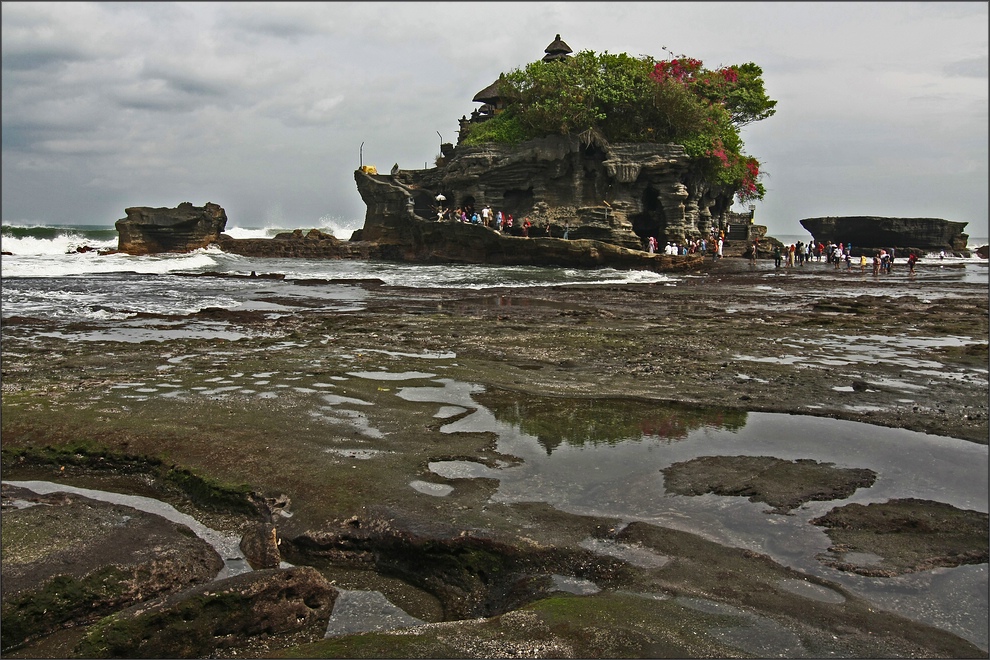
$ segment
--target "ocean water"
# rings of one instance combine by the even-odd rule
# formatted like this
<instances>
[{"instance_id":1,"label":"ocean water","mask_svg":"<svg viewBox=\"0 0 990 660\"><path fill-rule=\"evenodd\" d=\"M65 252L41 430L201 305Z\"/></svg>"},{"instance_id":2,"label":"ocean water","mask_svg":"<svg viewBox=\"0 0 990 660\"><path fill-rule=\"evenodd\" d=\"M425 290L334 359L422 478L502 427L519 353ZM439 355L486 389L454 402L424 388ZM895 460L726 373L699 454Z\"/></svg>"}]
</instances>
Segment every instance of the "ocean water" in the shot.
<instances>
[{"instance_id":1,"label":"ocean water","mask_svg":"<svg viewBox=\"0 0 990 660\"><path fill-rule=\"evenodd\" d=\"M307 279L345 280L374 279L389 285L417 288L426 287L478 289L540 285L663 283L673 281L669 276L648 271L590 270L555 268L470 265L421 265L359 260L262 259L228 254L214 247L188 253L135 256L120 254L101 255L97 251L116 249L118 236L114 228L87 226L39 226L25 227L2 225L2 271L2 317L22 315L49 317L64 320L104 320L130 318L140 313L190 314L209 307L235 309L251 304L251 292L259 287L257 280L182 277L191 274L213 272L243 275L276 273L286 276L284 285L268 281L272 287L291 288L290 280ZM291 228L230 228L225 233L237 238L269 238ZM343 239L349 238L353 227L323 227ZM90 247L93 251L77 252L81 247Z\"/></svg>"},{"instance_id":2,"label":"ocean water","mask_svg":"<svg viewBox=\"0 0 990 660\"><path fill-rule=\"evenodd\" d=\"M291 280L312 279L340 280L375 279L389 286L472 289L481 290L496 287L607 285L645 283L675 285L685 276L609 269L588 270L553 267L465 265L423 265L361 260L261 259L228 254L213 247L188 253L141 256L98 253L117 248L118 232L111 226L23 226L3 224L0 233L0 246L5 253L2 259L2 318L22 315L70 320L120 320L146 313L191 314L209 307L236 309L258 304L251 297L258 288L258 280L182 277L191 274L214 272L244 275L277 273L285 276L282 293L291 288ZM986 282L987 262L975 256L968 259L948 258L937 262L947 276L966 281ZM226 233L236 238L269 238L293 228L280 227L246 228L228 226ZM327 288L328 304L342 309L359 304L354 287ZM361 223L322 219L320 229L346 240ZM971 248L988 243L984 238L970 238ZM924 259L920 267L935 267L935 259ZM778 236L782 240L799 240L808 236ZM77 252L84 247L92 251Z\"/></svg>"}]
</instances>

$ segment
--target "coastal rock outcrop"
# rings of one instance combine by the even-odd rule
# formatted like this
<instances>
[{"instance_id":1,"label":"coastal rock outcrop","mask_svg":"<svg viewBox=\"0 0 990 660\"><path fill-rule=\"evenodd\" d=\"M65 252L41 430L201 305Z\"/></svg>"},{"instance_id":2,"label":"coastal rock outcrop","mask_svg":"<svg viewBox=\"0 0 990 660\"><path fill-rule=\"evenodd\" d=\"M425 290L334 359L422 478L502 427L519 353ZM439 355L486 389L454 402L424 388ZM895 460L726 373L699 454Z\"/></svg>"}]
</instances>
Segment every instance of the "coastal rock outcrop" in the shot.
<instances>
[{"instance_id":1,"label":"coastal rock outcrop","mask_svg":"<svg viewBox=\"0 0 990 660\"><path fill-rule=\"evenodd\" d=\"M367 243L341 241L334 236L313 228L305 233L300 228L290 232L283 232L271 238L236 239L226 234L221 234L215 242L223 251L233 254L255 257L333 259L354 258L369 259L380 258L380 252L377 246Z\"/></svg>"},{"instance_id":2,"label":"coastal rock outcrop","mask_svg":"<svg viewBox=\"0 0 990 660\"><path fill-rule=\"evenodd\" d=\"M414 216L408 215L372 229L376 240L363 240L364 230L358 230L351 241L341 241L318 230L285 232L270 239L236 239L224 234L215 242L223 251L244 256L289 258L296 257L324 259L376 259L420 263L466 263L500 265L528 265L594 268L640 269L660 272L689 270L702 267L706 263L703 255L669 256L625 248L597 240L566 240L541 236L530 238L504 235L483 226L458 223L425 221Z\"/></svg>"},{"instance_id":3,"label":"coastal rock outcrop","mask_svg":"<svg viewBox=\"0 0 990 660\"><path fill-rule=\"evenodd\" d=\"M224 209L218 205L208 202L202 207L195 207L189 202L183 202L176 208L129 207L125 209L126 216L115 223L118 234L118 251L133 255L143 255L167 252L186 252L205 247L216 241L225 228L227 219Z\"/></svg>"},{"instance_id":4,"label":"coastal rock outcrop","mask_svg":"<svg viewBox=\"0 0 990 660\"><path fill-rule=\"evenodd\" d=\"M704 263L703 255L671 256L644 252L636 242L631 240L617 241L631 246L626 247L604 237L573 240L553 237L553 225L533 225L530 237L505 234L479 224L455 222L440 222L424 219L407 200L417 198L416 193L390 175L369 175L357 170L355 177L363 198L368 202L368 215L363 229L356 232L354 238L377 244L383 258L402 261L425 263L474 263L504 265L538 265L589 268L606 267L663 271L696 268ZM433 193L424 191L432 201Z\"/></svg>"},{"instance_id":5,"label":"coastal rock outcrop","mask_svg":"<svg viewBox=\"0 0 990 660\"><path fill-rule=\"evenodd\" d=\"M734 216L703 179L691 175L692 161L680 144L611 144L590 136L570 136L543 137L515 145L492 144L449 148L440 167L375 175L361 169L354 172L358 190L367 206L361 240L393 242L410 239L409 220L437 220L439 210L460 208L478 210L486 206L513 215L516 233L527 218L533 226L532 234L594 240L629 249L643 250L647 236L679 243L708 235L713 228L724 228Z\"/></svg>"},{"instance_id":6,"label":"coastal rock outcrop","mask_svg":"<svg viewBox=\"0 0 990 660\"><path fill-rule=\"evenodd\" d=\"M905 218L866 216L845 216L841 217L821 217L801 219L800 223L818 242L852 243L855 249L897 248L922 252L933 250L942 250L968 254L967 247L968 235L963 233L967 222L956 222L935 218Z\"/></svg>"}]
</instances>

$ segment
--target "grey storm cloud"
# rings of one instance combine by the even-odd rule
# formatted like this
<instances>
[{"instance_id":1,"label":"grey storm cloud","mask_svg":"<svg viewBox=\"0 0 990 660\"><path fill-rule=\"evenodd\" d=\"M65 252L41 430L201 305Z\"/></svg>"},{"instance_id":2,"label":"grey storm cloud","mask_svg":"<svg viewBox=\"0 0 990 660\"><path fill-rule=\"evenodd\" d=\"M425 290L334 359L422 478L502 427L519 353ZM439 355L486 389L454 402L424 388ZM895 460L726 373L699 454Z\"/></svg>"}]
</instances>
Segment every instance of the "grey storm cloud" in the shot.
<instances>
[{"instance_id":1,"label":"grey storm cloud","mask_svg":"<svg viewBox=\"0 0 990 660\"><path fill-rule=\"evenodd\" d=\"M352 179L359 162L384 168L432 166L442 140L456 142L458 119L478 107L471 98L503 73L536 60L558 32L573 49L667 57L663 47L701 59L710 67L754 61L763 68L768 94L779 101L777 115L742 130L747 151L762 161L768 195L756 212L772 233L800 233L798 219L818 215L926 215L970 222L970 234L987 235L987 5L983 3L774 3L506 2L62 3L4 2L2 10L2 159L4 223L112 223L128 205L173 206L182 201L221 203L234 226L316 226L328 216L360 227L365 211Z\"/></svg>"}]
</instances>

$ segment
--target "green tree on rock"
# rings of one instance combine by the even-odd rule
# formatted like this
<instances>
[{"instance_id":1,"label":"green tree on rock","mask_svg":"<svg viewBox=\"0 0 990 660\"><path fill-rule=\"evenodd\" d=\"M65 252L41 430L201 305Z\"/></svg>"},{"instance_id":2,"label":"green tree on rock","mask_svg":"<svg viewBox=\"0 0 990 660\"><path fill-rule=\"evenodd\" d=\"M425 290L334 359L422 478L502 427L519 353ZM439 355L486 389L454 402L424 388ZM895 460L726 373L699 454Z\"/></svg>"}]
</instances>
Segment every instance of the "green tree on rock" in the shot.
<instances>
[{"instance_id":1,"label":"green tree on rock","mask_svg":"<svg viewBox=\"0 0 990 660\"><path fill-rule=\"evenodd\" d=\"M740 127L773 116L777 102L767 97L760 67L751 63L706 70L700 60L684 57L658 61L646 55L638 58L627 55L581 51L572 57L554 61L537 61L500 77L498 90L504 106L491 120L471 125L462 142L469 145L490 142L514 143L548 135L580 135L592 130L609 142L681 143L696 162L695 176L705 179L715 192L737 197L741 202L764 198L759 160L744 154Z\"/></svg>"}]
</instances>

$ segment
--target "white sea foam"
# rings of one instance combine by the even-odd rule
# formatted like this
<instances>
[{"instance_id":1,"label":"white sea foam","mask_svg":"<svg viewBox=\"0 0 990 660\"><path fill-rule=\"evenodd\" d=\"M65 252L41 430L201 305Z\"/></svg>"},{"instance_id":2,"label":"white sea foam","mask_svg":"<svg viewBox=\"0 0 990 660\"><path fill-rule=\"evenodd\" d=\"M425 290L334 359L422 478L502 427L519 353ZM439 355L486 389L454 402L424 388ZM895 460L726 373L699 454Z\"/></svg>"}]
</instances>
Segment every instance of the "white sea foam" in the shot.
<instances>
[{"instance_id":1,"label":"white sea foam","mask_svg":"<svg viewBox=\"0 0 990 660\"><path fill-rule=\"evenodd\" d=\"M15 252L12 256L5 256L2 261L2 277L32 277L45 278L93 274L130 272L144 274L163 274L171 272L208 269L216 263L215 257L223 253L213 247L184 254L168 254L148 256L133 256L119 253L102 255L95 252L77 253L53 252L37 252L33 254Z\"/></svg>"},{"instance_id":2,"label":"white sea foam","mask_svg":"<svg viewBox=\"0 0 990 660\"><path fill-rule=\"evenodd\" d=\"M117 249L117 239L107 240L94 240L79 233L70 233L50 238L41 238L30 236L19 237L7 236L2 237L2 250L18 256L63 255L70 253L75 253L76 248L89 247L100 250Z\"/></svg>"},{"instance_id":3,"label":"white sea foam","mask_svg":"<svg viewBox=\"0 0 990 660\"><path fill-rule=\"evenodd\" d=\"M226 227L223 233L228 235L236 239L260 239L271 238L276 234L281 232L290 230L274 227L255 228L235 227Z\"/></svg>"}]
</instances>

